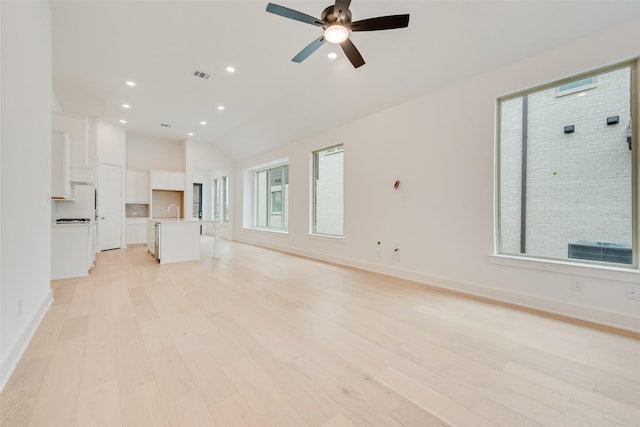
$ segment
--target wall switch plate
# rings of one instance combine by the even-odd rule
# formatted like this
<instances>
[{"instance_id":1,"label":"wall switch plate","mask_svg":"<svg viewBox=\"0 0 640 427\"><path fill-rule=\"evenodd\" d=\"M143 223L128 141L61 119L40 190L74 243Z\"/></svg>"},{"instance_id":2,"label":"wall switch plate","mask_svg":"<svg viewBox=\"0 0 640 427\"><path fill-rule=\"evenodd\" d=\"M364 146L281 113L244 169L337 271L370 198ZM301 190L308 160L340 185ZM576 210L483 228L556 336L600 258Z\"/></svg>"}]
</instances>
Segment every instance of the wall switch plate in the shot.
<instances>
[{"instance_id":1,"label":"wall switch plate","mask_svg":"<svg viewBox=\"0 0 640 427\"><path fill-rule=\"evenodd\" d=\"M640 285L634 285L628 284L630 285L626 285L625 292L626 296L628 299L640 301Z\"/></svg>"}]
</instances>

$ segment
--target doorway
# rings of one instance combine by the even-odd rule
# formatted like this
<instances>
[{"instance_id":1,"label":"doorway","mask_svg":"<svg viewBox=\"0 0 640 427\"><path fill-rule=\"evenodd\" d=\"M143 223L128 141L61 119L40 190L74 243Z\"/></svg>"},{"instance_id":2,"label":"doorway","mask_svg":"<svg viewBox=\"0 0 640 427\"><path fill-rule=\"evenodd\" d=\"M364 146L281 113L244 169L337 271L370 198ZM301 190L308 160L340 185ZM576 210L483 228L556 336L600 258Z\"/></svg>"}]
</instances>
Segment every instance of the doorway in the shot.
<instances>
[{"instance_id":1,"label":"doorway","mask_svg":"<svg viewBox=\"0 0 640 427\"><path fill-rule=\"evenodd\" d=\"M98 225L98 250L103 251L122 247L122 208L123 204L122 195L122 169L120 166L104 163L100 163L99 168L99 185L97 193Z\"/></svg>"}]
</instances>

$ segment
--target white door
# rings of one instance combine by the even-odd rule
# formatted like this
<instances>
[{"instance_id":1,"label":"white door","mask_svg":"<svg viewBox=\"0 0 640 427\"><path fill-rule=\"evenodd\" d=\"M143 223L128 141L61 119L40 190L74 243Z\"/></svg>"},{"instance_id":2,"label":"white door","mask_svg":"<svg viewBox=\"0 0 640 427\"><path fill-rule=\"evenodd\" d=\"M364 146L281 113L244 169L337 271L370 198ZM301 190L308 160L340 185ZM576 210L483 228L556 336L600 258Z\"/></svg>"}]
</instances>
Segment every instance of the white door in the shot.
<instances>
[{"instance_id":1,"label":"white door","mask_svg":"<svg viewBox=\"0 0 640 427\"><path fill-rule=\"evenodd\" d=\"M120 166L113 165L105 163L100 163L99 168L99 186L97 192L98 200L98 249L101 251L118 248L122 248L122 208L123 204L122 191L122 170Z\"/></svg>"}]
</instances>

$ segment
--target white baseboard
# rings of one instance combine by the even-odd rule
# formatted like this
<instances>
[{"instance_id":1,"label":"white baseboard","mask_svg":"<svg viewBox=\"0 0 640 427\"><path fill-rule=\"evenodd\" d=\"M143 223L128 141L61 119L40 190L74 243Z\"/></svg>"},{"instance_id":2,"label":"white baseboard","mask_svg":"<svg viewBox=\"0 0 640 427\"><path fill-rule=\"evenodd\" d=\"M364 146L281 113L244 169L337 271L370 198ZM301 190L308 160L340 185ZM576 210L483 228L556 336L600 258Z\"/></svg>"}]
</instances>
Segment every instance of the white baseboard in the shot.
<instances>
[{"instance_id":1,"label":"white baseboard","mask_svg":"<svg viewBox=\"0 0 640 427\"><path fill-rule=\"evenodd\" d=\"M1 361L0 370L0 392L3 390L30 342L34 334L51 305L53 301L53 293L49 291L21 334L13 345L5 359Z\"/></svg>"},{"instance_id":2,"label":"white baseboard","mask_svg":"<svg viewBox=\"0 0 640 427\"><path fill-rule=\"evenodd\" d=\"M640 316L635 316L603 310L598 308L574 304L490 287L476 283L459 281L440 276L427 275L423 273L379 265L372 263L302 250L293 250L289 248L275 245L266 245L259 243L237 239L239 242L315 259L413 281L434 287L488 299L562 316L638 333L640 329Z\"/></svg>"}]
</instances>

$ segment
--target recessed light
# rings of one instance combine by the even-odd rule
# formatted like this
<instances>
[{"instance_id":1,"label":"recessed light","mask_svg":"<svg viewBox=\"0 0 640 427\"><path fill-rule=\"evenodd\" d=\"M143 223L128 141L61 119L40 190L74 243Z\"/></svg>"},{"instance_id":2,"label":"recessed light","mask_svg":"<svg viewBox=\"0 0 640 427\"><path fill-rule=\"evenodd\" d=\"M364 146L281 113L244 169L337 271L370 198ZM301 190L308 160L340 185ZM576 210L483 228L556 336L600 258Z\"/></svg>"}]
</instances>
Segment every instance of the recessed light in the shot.
<instances>
[{"instance_id":1,"label":"recessed light","mask_svg":"<svg viewBox=\"0 0 640 427\"><path fill-rule=\"evenodd\" d=\"M126 81L126 85L127 85L131 87L135 87L136 85L136 83L132 81Z\"/></svg>"},{"instance_id":2,"label":"recessed light","mask_svg":"<svg viewBox=\"0 0 640 427\"><path fill-rule=\"evenodd\" d=\"M124 124L128 122L127 121L123 119L120 119L119 122Z\"/></svg>"},{"instance_id":3,"label":"recessed light","mask_svg":"<svg viewBox=\"0 0 640 427\"><path fill-rule=\"evenodd\" d=\"M132 108L131 107L130 105L125 103L126 104L122 104L122 107L126 109Z\"/></svg>"},{"instance_id":4,"label":"recessed light","mask_svg":"<svg viewBox=\"0 0 640 427\"><path fill-rule=\"evenodd\" d=\"M231 66L227 66L226 69L226 71L230 73L234 73L236 71L235 67Z\"/></svg>"},{"instance_id":5,"label":"recessed light","mask_svg":"<svg viewBox=\"0 0 640 427\"><path fill-rule=\"evenodd\" d=\"M201 121L200 124L202 125L206 125L207 124L206 121Z\"/></svg>"},{"instance_id":6,"label":"recessed light","mask_svg":"<svg viewBox=\"0 0 640 427\"><path fill-rule=\"evenodd\" d=\"M190 133L189 131L188 136L193 136L194 135L191 131Z\"/></svg>"},{"instance_id":7,"label":"recessed light","mask_svg":"<svg viewBox=\"0 0 640 427\"><path fill-rule=\"evenodd\" d=\"M337 54L335 52L331 52L328 54L328 58L331 59L335 59L337 58Z\"/></svg>"},{"instance_id":8,"label":"recessed light","mask_svg":"<svg viewBox=\"0 0 640 427\"><path fill-rule=\"evenodd\" d=\"M224 106L220 105L216 108L218 108L218 110L223 110L226 108Z\"/></svg>"},{"instance_id":9,"label":"recessed light","mask_svg":"<svg viewBox=\"0 0 640 427\"><path fill-rule=\"evenodd\" d=\"M577 96L585 96L586 94L586 92L580 92L582 93L578 93Z\"/></svg>"}]
</instances>

